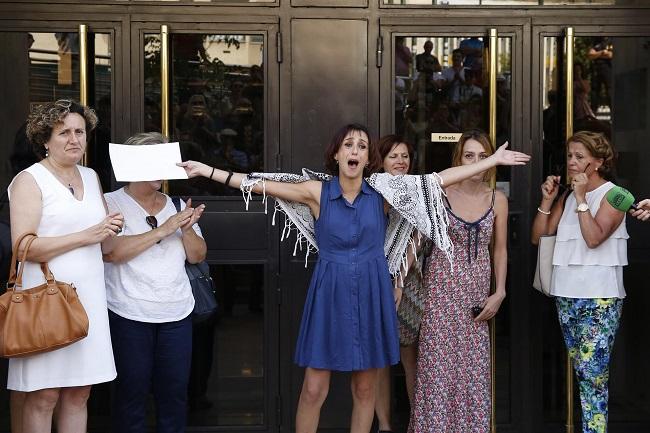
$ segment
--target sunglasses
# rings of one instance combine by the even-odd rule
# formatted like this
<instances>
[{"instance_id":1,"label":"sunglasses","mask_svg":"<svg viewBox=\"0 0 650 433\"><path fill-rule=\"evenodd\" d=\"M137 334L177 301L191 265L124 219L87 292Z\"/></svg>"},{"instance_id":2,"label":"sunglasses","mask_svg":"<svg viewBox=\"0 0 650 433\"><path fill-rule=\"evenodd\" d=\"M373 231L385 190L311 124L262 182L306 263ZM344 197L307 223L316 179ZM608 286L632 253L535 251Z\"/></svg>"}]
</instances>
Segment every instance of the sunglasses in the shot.
<instances>
[{"instance_id":1,"label":"sunglasses","mask_svg":"<svg viewBox=\"0 0 650 433\"><path fill-rule=\"evenodd\" d=\"M151 215L147 216L145 218L146 223L150 226L152 230L155 230L158 226L158 222L155 216ZM160 239L159 241L156 243L160 243Z\"/></svg>"}]
</instances>

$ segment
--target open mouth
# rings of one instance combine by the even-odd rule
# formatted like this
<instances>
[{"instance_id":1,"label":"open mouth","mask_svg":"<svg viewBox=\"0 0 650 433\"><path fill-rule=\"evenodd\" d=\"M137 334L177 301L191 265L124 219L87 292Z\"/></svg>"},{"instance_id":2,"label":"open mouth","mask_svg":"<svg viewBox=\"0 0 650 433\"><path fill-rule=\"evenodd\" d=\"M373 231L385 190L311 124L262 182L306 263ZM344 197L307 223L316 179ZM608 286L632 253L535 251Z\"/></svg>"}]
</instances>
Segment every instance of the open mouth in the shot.
<instances>
[{"instance_id":1,"label":"open mouth","mask_svg":"<svg viewBox=\"0 0 650 433\"><path fill-rule=\"evenodd\" d=\"M358 167L359 165L359 161L354 159L351 159L347 161L349 167L354 169Z\"/></svg>"}]
</instances>

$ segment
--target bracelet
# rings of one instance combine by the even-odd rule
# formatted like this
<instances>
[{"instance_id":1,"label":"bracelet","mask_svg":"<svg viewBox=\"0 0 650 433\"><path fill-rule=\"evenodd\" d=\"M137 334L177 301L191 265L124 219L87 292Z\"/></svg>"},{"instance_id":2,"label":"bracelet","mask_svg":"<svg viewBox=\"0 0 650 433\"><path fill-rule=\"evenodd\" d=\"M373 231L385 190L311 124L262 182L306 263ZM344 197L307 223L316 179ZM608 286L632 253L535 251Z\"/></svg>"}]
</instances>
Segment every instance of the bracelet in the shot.
<instances>
[{"instance_id":1,"label":"bracelet","mask_svg":"<svg viewBox=\"0 0 650 433\"><path fill-rule=\"evenodd\" d=\"M230 186L230 181L233 175L233 172L230 170L228 170L228 175L226 179L225 184L226 186Z\"/></svg>"},{"instance_id":2,"label":"bracelet","mask_svg":"<svg viewBox=\"0 0 650 433\"><path fill-rule=\"evenodd\" d=\"M550 215L551 213L551 211L546 211L542 210L539 206L537 209L538 212L543 214L546 215Z\"/></svg>"},{"instance_id":3,"label":"bracelet","mask_svg":"<svg viewBox=\"0 0 650 433\"><path fill-rule=\"evenodd\" d=\"M212 169L210 176L209 175L210 180L213 180L213 176L215 169L213 166Z\"/></svg>"}]
</instances>

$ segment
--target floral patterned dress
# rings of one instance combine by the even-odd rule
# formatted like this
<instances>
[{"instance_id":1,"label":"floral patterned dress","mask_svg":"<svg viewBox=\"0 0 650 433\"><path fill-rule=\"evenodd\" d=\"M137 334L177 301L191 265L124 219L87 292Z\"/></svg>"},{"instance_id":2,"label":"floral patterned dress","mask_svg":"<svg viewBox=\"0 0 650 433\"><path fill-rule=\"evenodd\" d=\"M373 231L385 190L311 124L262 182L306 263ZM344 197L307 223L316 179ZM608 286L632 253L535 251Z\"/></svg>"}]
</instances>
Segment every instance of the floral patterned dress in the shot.
<instances>
[{"instance_id":1,"label":"floral patterned dress","mask_svg":"<svg viewBox=\"0 0 650 433\"><path fill-rule=\"evenodd\" d=\"M450 221L448 229L454 248L454 260L451 266L439 249L434 249L425 266L424 281L428 293L421 325L414 402L411 413L409 433L489 433L491 407L490 386L490 342L487 322L474 323L472 313L472 307L481 305L489 295L491 270L489 247L494 224L493 197L492 204L485 214L477 221L467 222L457 216L449 208Z\"/></svg>"}]
</instances>

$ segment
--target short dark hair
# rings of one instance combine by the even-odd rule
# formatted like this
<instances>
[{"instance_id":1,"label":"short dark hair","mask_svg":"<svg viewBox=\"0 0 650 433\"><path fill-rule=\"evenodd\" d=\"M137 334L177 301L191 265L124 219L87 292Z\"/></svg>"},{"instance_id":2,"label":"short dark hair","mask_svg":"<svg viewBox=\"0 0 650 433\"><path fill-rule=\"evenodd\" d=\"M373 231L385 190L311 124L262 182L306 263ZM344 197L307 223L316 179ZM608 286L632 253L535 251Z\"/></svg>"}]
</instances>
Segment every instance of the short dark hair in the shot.
<instances>
[{"instance_id":1,"label":"short dark hair","mask_svg":"<svg viewBox=\"0 0 650 433\"><path fill-rule=\"evenodd\" d=\"M369 139L368 166L364 167L364 176L368 176L377 170L378 164L378 159L376 149L371 139L370 134L366 126L356 123L352 123L342 127L335 133L327 147L325 154L325 168L328 173L334 175L338 175L338 164L334 157L339 150L346 136L352 132L363 132Z\"/></svg>"},{"instance_id":2,"label":"short dark hair","mask_svg":"<svg viewBox=\"0 0 650 433\"><path fill-rule=\"evenodd\" d=\"M377 145L377 151L381 166L377 169L381 172L384 172L383 165L383 161L390 152L398 145L403 143L406 147L408 152L411 163L409 167L409 172L411 172L413 167L414 153L414 148L411 143L407 141L401 136L393 134L389 134L380 138Z\"/></svg>"},{"instance_id":3,"label":"short dark hair","mask_svg":"<svg viewBox=\"0 0 650 433\"><path fill-rule=\"evenodd\" d=\"M34 153L41 159L45 158L46 154L45 144L50 140L54 126L63 122L66 116L71 113L75 113L80 115L84 118L87 135L94 129L98 122L97 116L93 110L74 101L69 99L61 99L56 101L38 105L34 107L28 117L26 129L27 136L33 147Z\"/></svg>"}]
</instances>

